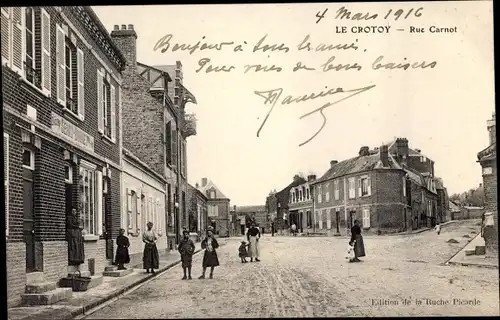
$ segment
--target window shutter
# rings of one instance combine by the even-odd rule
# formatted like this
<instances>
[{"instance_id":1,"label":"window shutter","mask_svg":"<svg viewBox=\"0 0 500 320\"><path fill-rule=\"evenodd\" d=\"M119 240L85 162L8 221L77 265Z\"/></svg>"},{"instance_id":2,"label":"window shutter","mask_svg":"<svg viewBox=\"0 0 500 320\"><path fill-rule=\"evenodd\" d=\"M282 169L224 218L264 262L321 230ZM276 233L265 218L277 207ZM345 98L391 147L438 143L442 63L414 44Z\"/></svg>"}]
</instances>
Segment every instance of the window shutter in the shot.
<instances>
[{"instance_id":1,"label":"window shutter","mask_svg":"<svg viewBox=\"0 0 500 320\"><path fill-rule=\"evenodd\" d=\"M154 223L153 219L152 218L152 197L150 196L148 200L148 222L150 222Z\"/></svg>"},{"instance_id":2,"label":"window shutter","mask_svg":"<svg viewBox=\"0 0 500 320\"><path fill-rule=\"evenodd\" d=\"M137 229L138 229L142 230L143 228L141 221L142 221L141 216L142 212L142 206L141 195L138 191L137 196L137 213L135 218L137 222Z\"/></svg>"},{"instance_id":3,"label":"window shutter","mask_svg":"<svg viewBox=\"0 0 500 320\"><path fill-rule=\"evenodd\" d=\"M116 100L117 102L116 95L116 91L115 86L111 85L110 86L110 95L111 125L111 140L116 143Z\"/></svg>"},{"instance_id":4,"label":"window shutter","mask_svg":"<svg viewBox=\"0 0 500 320\"><path fill-rule=\"evenodd\" d=\"M159 234L161 235L162 233L162 226L161 222L162 220L161 218L160 203L159 199L157 197L156 202L156 212L158 225L157 229Z\"/></svg>"},{"instance_id":5,"label":"window shutter","mask_svg":"<svg viewBox=\"0 0 500 320\"><path fill-rule=\"evenodd\" d=\"M216 206L218 205L214 206L215 216L218 216L218 206Z\"/></svg>"},{"instance_id":6,"label":"window shutter","mask_svg":"<svg viewBox=\"0 0 500 320\"><path fill-rule=\"evenodd\" d=\"M10 17L11 12L11 8L7 7L1 7L1 51L2 65L6 65L10 66L11 48L11 21Z\"/></svg>"},{"instance_id":7,"label":"window shutter","mask_svg":"<svg viewBox=\"0 0 500 320\"><path fill-rule=\"evenodd\" d=\"M359 178L357 179L356 180L358 193L358 197L361 197L362 193L361 179Z\"/></svg>"},{"instance_id":8,"label":"window shutter","mask_svg":"<svg viewBox=\"0 0 500 320\"><path fill-rule=\"evenodd\" d=\"M57 101L64 106L66 105L66 93L65 89L66 85L65 66L65 39L66 35L63 29L60 25L56 25L56 57L57 73L56 71L57 79Z\"/></svg>"},{"instance_id":9,"label":"window shutter","mask_svg":"<svg viewBox=\"0 0 500 320\"><path fill-rule=\"evenodd\" d=\"M368 190L367 190L369 197L371 194L371 177L368 177L367 180Z\"/></svg>"},{"instance_id":10,"label":"window shutter","mask_svg":"<svg viewBox=\"0 0 500 320\"><path fill-rule=\"evenodd\" d=\"M177 166L177 141L178 137L175 129L173 129L172 132L172 162L173 166Z\"/></svg>"},{"instance_id":11,"label":"window shutter","mask_svg":"<svg viewBox=\"0 0 500 320\"><path fill-rule=\"evenodd\" d=\"M50 23L50 16L45 9L41 8L41 41L42 51L41 55L42 83L42 88L43 92L47 93L51 93L51 37L50 30L51 32Z\"/></svg>"},{"instance_id":12,"label":"window shutter","mask_svg":"<svg viewBox=\"0 0 500 320\"><path fill-rule=\"evenodd\" d=\"M126 210L127 224L126 222L127 228L130 230L132 228L131 213L132 208L131 197L131 190L127 188L126 191L127 202L126 203Z\"/></svg>"},{"instance_id":13,"label":"window shutter","mask_svg":"<svg viewBox=\"0 0 500 320\"><path fill-rule=\"evenodd\" d=\"M9 234L9 159L9 135L5 133L4 134L4 179L5 201L5 233L7 237ZM2 11L3 13L3 9L2 7ZM2 19L4 18L2 15ZM2 26L3 28L3 23Z\"/></svg>"},{"instance_id":14,"label":"window shutter","mask_svg":"<svg viewBox=\"0 0 500 320\"><path fill-rule=\"evenodd\" d=\"M103 177L102 172L98 171L96 171L96 203L97 209L96 213L97 217L96 216L97 224L97 235L101 236L102 234L103 236L103 225L102 227L103 221Z\"/></svg>"},{"instance_id":15,"label":"window shutter","mask_svg":"<svg viewBox=\"0 0 500 320\"><path fill-rule=\"evenodd\" d=\"M84 64L84 54L82 50L78 48L77 51L77 66L78 84L77 95L78 99L77 103L78 107L78 113L80 117L84 118L85 113L84 88L84 71L85 73Z\"/></svg>"},{"instance_id":16,"label":"window shutter","mask_svg":"<svg viewBox=\"0 0 500 320\"><path fill-rule=\"evenodd\" d=\"M24 75L22 71L24 70L25 50L25 40L24 42L25 34L25 7L11 7L12 16L11 14L12 28L12 69L20 74Z\"/></svg>"},{"instance_id":17,"label":"window shutter","mask_svg":"<svg viewBox=\"0 0 500 320\"><path fill-rule=\"evenodd\" d=\"M97 70L97 100L98 128L98 132L103 134L104 130L104 124L103 103L103 74L99 71L101 70Z\"/></svg>"}]
</instances>

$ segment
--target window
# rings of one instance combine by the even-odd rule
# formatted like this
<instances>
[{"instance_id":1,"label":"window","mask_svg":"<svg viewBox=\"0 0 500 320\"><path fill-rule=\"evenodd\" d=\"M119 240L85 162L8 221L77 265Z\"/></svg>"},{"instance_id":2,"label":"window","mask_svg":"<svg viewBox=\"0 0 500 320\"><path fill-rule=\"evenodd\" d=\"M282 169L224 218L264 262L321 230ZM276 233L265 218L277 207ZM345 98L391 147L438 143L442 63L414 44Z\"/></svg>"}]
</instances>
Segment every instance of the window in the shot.
<instances>
[{"instance_id":1,"label":"window","mask_svg":"<svg viewBox=\"0 0 500 320\"><path fill-rule=\"evenodd\" d=\"M320 184L318 187L318 203L321 203L322 201L322 188Z\"/></svg>"},{"instance_id":2,"label":"window","mask_svg":"<svg viewBox=\"0 0 500 320\"><path fill-rule=\"evenodd\" d=\"M330 198L329 193L329 191L326 191L325 196L325 201L327 201L328 202Z\"/></svg>"},{"instance_id":3,"label":"window","mask_svg":"<svg viewBox=\"0 0 500 320\"><path fill-rule=\"evenodd\" d=\"M214 217L218 216L218 206L216 205L209 205L208 208L208 216Z\"/></svg>"},{"instance_id":4,"label":"window","mask_svg":"<svg viewBox=\"0 0 500 320\"><path fill-rule=\"evenodd\" d=\"M7 237L9 234L9 165L10 161L9 156L9 135L5 133L4 134L4 185L5 219L5 233ZM4 8L2 8L3 12ZM3 18L2 16L2 20L3 22ZM3 51L3 46L2 49Z\"/></svg>"},{"instance_id":5,"label":"window","mask_svg":"<svg viewBox=\"0 0 500 320\"><path fill-rule=\"evenodd\" d=\"M98 102L98 129L101 134L109 139L113 142L116 142L116 111L117 105L116 92L116 88L111 82L110 76L103 71L97 70Z\"/></svg>"},{"instance_id":6,"label":"window","mask_svg":"<svg viewBox=\"0 0 500 320\"><path fill-rule=\"evenodd\" d=\"M303 198L302 191L303 190L299 189L299 201L302 201Z\"/></svg>"},{"instance_id":7,"label":"window","mask_svg":"<svg viewBox=\"0 0 500 320\"><path fill-rule=\"evenodd\" d=\"M172 129L172 165L173 167L177 167L178 161L177 156L178 158L178 136L177 131L176 129Z\"/></svg>"},{"instance_id":8,"label":"window","mask_svg":"<svg viewBox=\"0 0 500 320\"><path fill-rule=\"evenodd\" d=\"M367 229L370 228L370 212L369 208L364 208L362 212L362 224L363 228Z\"/></svg>"},{"instance_id":9,"label":"window","mask_svg":"<svg viewBox=\"0 0 500 320\"><path fill-rule=\"evenodd\" d=\"M70 184L72 184L73 180L73 172L71 164L67 163L65 165L65 183Z\"/></svg>"},{"instance_id":10,"label":"window","mask_svg":"<svg viewBox=\"0 0 500 320\"><path fill-rule=\"evenodd\" d=\"M370 177L362 177L360 180L360 187L361 189L360 196L367 196L371 195L371 184Z\"/></svg>"},{"instance_id":11,"label":"window","mask_svg":"<svg viewBox=\"0 0 500 320\"><path fill-rule=\"evenodd\" d=\"M335 200L339 200L339 180L335 180L334 183L334 198Z\"/></svg>"},{"instance_id":12,"label":"window","mask_svg":"<svg viewBox=\"0 0 500 320\"><path fill-rule=\"evenodd\" d=\"M216 194L215 190L210 190L210 197L211 199L215 199L216 198Z\"/></svg>"},{"instance_id":13,"label":"window","mask_svg":"<svg viewBox=\"0 0 500 320\"><path fill-rule=\"evenodd\" d=\"M80 182L79 186L81 199L80 200L81 209L80 211L84 224L84 228L88 234L93 235L97 234L97 219L96 193L95 170L92 168L84 166L80 166Z\"/></svg>"},{"instance_id":14,"label":"window","mask_svg":"<svg viewBox=\"0 0 500 320\"><path fill-rule=\"evenodd\" d=\"M139 231L139 225L138 216L139 212L138 199L137 193L133 190L127 189L127 210L128 228L129 232L134 234Z\"/></svg>"},{"instance_id":15,"label":"window","mask_svg":"<svg viewBox=\"0 0 500 320\"><path fill-rule=\"evenodd\" d=\"M350 178L348 179L349 193L349 199L354 199L355 197L355 178Z\"/></svg>"},{"instance_id":16,"label":"window","mask_svg":"<svg viewBox=\"0 0 500 320\"><path fill-rule=\"evenodd\" d=\"M318 219L319 221L318 226L319 224L319 229L323 229L323 221L324 219L322 218L326 216L326 210L324 209L320 211L319 210L319 215Z\"/></svg>"},{"instance_id":17,"label":"window","mask_svg":"<svg viewBox=\"0 0 500 320\"><path fill-rule=\"evenodd\" d=\"M35 168L35 155L34 151L30 149L24 148L23 151L23 167L30 170L34 170Z\"/></svg>"},{"instance_id":18,"label":"window","mask_svg":"<svg viewBox=\"0 0 500 320\"><path fill-rule=\"evenodd\" d=\"M309 200L310 200L310 190L308 187L306 190L306 199Z\"/></svg>"},{"instance_id":19,"label":"window","mask_svg":"<svg viewBox=\"0 0 500 320\"><path fill-rule=\"evenodd\" d=\"M331 209L327 209L326 212L326 227L327 229L331 229Z\"/></svg>"},{"instance_id":20,"label":"window","mask_svg":"<svg viewBox=\"0 0 500 320\"><path fill-rule=\"evenodd\" d=\"M172 125L171 121L169 121L166 123L165 130L165 150L166 154L167 164L171 164L172 162L172 145L171 141L172 137Z\"/></svg>"},{"instance_id":21,"label":"window","mask_svg":"<svg viewBox=\"0 0 500 320\"><path fill-rule=\"evenodd\" d=\"M407 187L407 181L405 175L403 178L403 197L406 197Z\"/></svg>"},{"instance_id":22,"label":"window","mask_svg":"<svg viewBox=\"0 0 500 320\"><path fill-rule=\"evenodd\" d=\"M2 64L6 65L19 74L28 83L46 95L50 94L51 88L51 72L50 64L51 60L50 37L50 16L43 8L31 7L1 7L1 46Z\"/></svg>"},{"instance_id":23,"label":"window","mask_svg":"<svg viewBox=\"0 0 500 320\"><path fill-rule=\"evenodd\" d=\"M312 215L311 211L307 211L306 217L307 219L307 227L310 228L312 227Z\"/></svg>"},{"instance_id":24,"label":"window","mask_svg":"<svg viewBox=\"0 0 500 320\"><path fill-rule=\"evenodd\" d=\"M82 50L78 48L77 43L76 36L69 30L67 26L56 25L56 44L57 84L57 100L65 109L82 121L84 117L84 55Z\"/></svg>"}]
</instances>

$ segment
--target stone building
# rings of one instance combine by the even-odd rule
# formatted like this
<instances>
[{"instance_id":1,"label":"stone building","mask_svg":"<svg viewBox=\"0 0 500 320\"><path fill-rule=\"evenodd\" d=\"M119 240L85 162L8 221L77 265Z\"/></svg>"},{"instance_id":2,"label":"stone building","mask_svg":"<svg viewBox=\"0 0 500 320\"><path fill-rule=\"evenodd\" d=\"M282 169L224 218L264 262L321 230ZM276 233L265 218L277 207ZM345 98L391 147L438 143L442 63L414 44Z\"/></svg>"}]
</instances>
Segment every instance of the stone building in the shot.
<instances>
[{"instance_id":1,"label":"stone building","mask_svg":"<svg viewBox=\"0 0 500 320\"><path fill-rule=\"evenodd\" d=\"M297 186L290 187L290 193L288 205L290 225L294 223L296 225L298 232L302 233L312 229L314 225L313 222L313 189L311 185L316 179L316 175L309 175L306 182ZM331 229L331 220L329 220L324 222L327 224L326 229ZM318 225L323 227L323 221Z\"/></svg>"},{"instance_id":2,"label":"stone building","mask_svg":"<svg viewBox=\"0 0 500 320\"><path fill-rule=\"evenodd\" d=\"M197 183L195 187L189 184L188 187L187 197L188 199L188 205L189 225L185 227L191 232L189 233L195 233L199 235L203 235L206 231L208 221L207 212L207 199L206 195L199 190L199 186Z\"/></svg>"},{"instance_id":3,"label":"stone building","mask_svg":"<svg viewBox=\"0 0 500 320\"><path fill-rule=\"evenodd\" d=\"M419 153L408 147L408 141L403 138L398 138L392 143L383 145L372 150L365 146L361 147L358 156L341 162L334 160L330 162L331 167L324 175L311 184L314 188L313 199L313 230L330 230L338 225L340 234L346 234L357 218L366 232L376 233L397 232L425 226L432 226L436 220L437 204L437 194L434 175L433 162L426 158L424 162L420 160L421 155L411 155ZM418 158L420 162L412 158Z\"/></svg>"},{"instance_id":4,"label":"stone building","mask_svg":"<svg viewBox=\"0 0 500 320\"><path fill-rule=\"evenodd\" d=\"M498 257L498 219L497 196L497 176L496 153L496 123L495 114L493 114L492 119L487 121L487 128L489 132L489 146L478 153L477 158L482 168L485 208L485 218L483 226L484 230L483 233L486 249L486 254L489 256Z\"/></svg>"},{"instance_id":5,"label":"stone building","mask_svg":"<svg viewBox=\"0 0 500 320\"><path fill-rule=\"evenodd\" d=\"M19 304L22 296L25 301L38 298L40 294L51 296L53 302L71 295L71 289L55 288L57 281L75 270L68 267L68 247L66 239L66 216L75 208L83 222L84 235L85 263L79 266L80 270L95 269L96 278L113 259L113 239L117 236L120 225L121 197L121 98L122 71L126 61L91 8L80 6L60 7L1 7L2 33L1 39L4 149L5 217L6 227L7 297L9 306ZM45 281L44 288L49 292L25 294L25 286L35 279Z\"/></svg>"},{"instance_id":6,"label":"stone building","mask_svg":"<svg viewBox=\"0 0 500 320\"><path fill-rule=\"evenodd\" d=\"M201 184L199 187L200 192L207 197L207 218L208 216L207 226L210 225L214 228L216 235L223 237L228 237L230 229L230 199L224 195L218 187L211 181L206 178L202 178Z\"/></svg>"},{"instance_id":7,"label":"stone building","mask_svg":"<svg viewBox=\"0 0 500 320\"><path fill-rule=\"evenodd\" d=\"M196 134L196 119L191 115L185 114L185 106L187 102L196 102L195 98L182 84L182 65L178 61L175 67L167 69L154 67L137 61L137 34L132 25L115 26L110 36L127 59L127 66L123 73L123 93L124 97L123 110L123 146L128 150L138 159L148 166L149 171L161 176L165 184L164 191L165 195L163 200L165 213L161 216L161 226L166 225L165 240L161 239L160 244L170 249L174 249L179 240L180 234L183 227L188 225L187 182L187 167L186 138ZM128 212L123 212L122 224L126 229L131 225L127 221ZM131 235L138 235L133 229ZM141 241L136 236L133 241ZM172 82L176 83L174 88ZM124 197L129 196L124 193Z\"/></svg>"}]
</instances>

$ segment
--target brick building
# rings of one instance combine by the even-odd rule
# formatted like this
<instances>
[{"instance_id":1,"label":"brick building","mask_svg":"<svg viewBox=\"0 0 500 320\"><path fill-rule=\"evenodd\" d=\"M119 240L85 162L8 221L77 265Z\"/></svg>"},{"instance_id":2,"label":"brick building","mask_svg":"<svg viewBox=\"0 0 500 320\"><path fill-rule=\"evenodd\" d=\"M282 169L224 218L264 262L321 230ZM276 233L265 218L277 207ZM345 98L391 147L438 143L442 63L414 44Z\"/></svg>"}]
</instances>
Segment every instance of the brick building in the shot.
<instances>
[{"instance_id":1,"label":"brick building","mask_svg":"<svg viewBox=\"0 0 500 320\"><path fill-rule=\"evenodd\" d=\"M427 158L425 162L419 163L409 155L417 152L409 148L407 139L398 138L394 142L371 150L365 146L361 147L357 157L339 162L335 160L330 163L331 167L323 176L310 184L314 187L313 200L313 229L336 233L338 228L340 234L347 234L355 219L359 220L365 230L374 233L396 232L424 226L431 226L436 219L437 205L437 194L434 177L433 162Z\"/></svg>"},{"instance_id":2,"label":"brick building","mask_svg":"<svg viewBox=\"0 0 500 320\"><path fill-rule=\"evenodd\" d=\"M68 248L66 238L66 216L74 207L83 221L84 234L85 262L81 269L87 268L87 259L93 259L96 273L102 272L105 266L111 263L113 255L113 238L117 235L120 224L121 149L121 72L125 65L125 60L90 7L69 6L65 7L29 7L1 8L2 33L2 74L5 189L5 214L7 241L7 289L9 306L20 302L28 278L36 272L43 275L46 282L53 283L68 275Z\"/></svg>"},{"instance_id":3,"label":"brick building","mask_svg":"<svg viewBox=\"0 0 500 320\"><path fill-rule=\"evenodd\" d=\"M207 213L208 221L207 225L211 225L214 229L216 234L222 237L228 237L230 230L230 199L224 195L216 185L211 181L206 178L202 178L201 184L199 188L200 192L204 194L207 198Z\"/></svg>"},{"instance_id":4,"label":"brick building","mask_svg":"<svg viewBox=\"0 0 500 320\"><path fill-rule=\"evenodd\" d=\"M195 187L189 184L188 187L187 197L188 199L188 209L189 221L188 230L192 233L196 233L200 235L205 234L208 221L207 213L207 197L204 193L199 190L199 186L197 183Z\"/></svg>"},{"instance_id":5,"label":"brick building","mask_svg":"<svg viewBox=\"0 0 500 320\"><path fill-rule=\"evenodd\" d=\"M276 202L268 200L268 203L274 204L277 206L270 206L268 210L271 212L276 211L275 227L277 231L281 230L285 230L289 228L289 206L291 193L290 192L291 189L307 182L307 180L299 175L295 175L292 182L287 186L283 189L271 196L276 197Z\"/></svg>"},{"instance_id":6,"label":"brick building","mask_svg":"<svg viewBox=\"0 0 500 320\"><path fill-rule=\"evenodd\" d=\"M288 205L290 225L295 223L297 230L301 233L313 228L313 203L312 199L313 191L312 184L316 179L316 175L309 175L306 182L297 186L291 187L289 191L290 193ZM326 229L331 229L331 225L327 225ZM331 223L331 221L324 221L327 223ZM322 227L322 222L320 224Z\"/></svg>"},{"instance_id":7,"label":"brick building","mask_svg":"<svg viewBox=\"0 0 500 320\"><path fill-rule=\"evenodd\" d=\"M478 153L478 161L482 167L485 207L486 212L485 214L484 229L483 233L486 249L486 254L490 256L498 256L498 219L497 196L497 176L496 153L496 122L495 115L494 113L492 119L487 121L487 128L489 132L489 146L485 149Z\"/></svg>"},{"instance_id":8,"label":"brick building","mask_svg":"<svg viewBox=\"0 0 500 320\"><path fill-rule=\"evenodd\" d=\"M182 84L182 64L179 62L172 68L150 66L137 61L137 34L132 25L124 25L120 27L116 25L111 33L111 37L127 59L128 64L123 73L123 93L124 97L123 110L123 145L128 150L153 171L165 180L165 213L164 217L166 221L167 247L172 250L178 242L182 228L189 225L188 217L187 190L187 165L186 138L196 134L196 120L193 115L186 114L185 107L187 102L197 103L194 97ZM122 222L125 228L129 225L124 218Z\"/></svg>"}]
</instances>

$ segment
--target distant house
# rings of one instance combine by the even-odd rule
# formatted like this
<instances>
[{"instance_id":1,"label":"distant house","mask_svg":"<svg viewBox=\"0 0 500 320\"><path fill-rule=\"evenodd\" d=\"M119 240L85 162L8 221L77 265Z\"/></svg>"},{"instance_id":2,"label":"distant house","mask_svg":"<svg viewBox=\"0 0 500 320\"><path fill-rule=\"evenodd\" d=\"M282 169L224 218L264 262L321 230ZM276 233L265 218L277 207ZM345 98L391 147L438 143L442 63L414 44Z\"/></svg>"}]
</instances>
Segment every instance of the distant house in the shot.
<instances>
[{"instance_id":1,"label":"distant house","mask_svg":"<svg viewBox=\"0 0 500 320\"><path fill-rule=\"evenodd\" d=\"M290 193L288 205L289 209L289 218L290 224L295 224L299 232L304 232L304 229L308 229L313 228L313 220L312 216L313 210L313 196L312 184L316 179L316 175L309 175L306 182L290 188ZM327 229L330 229L331 220L325 221L327 225Z\"/></svg>"},{"instance_id":2,"label":"distant house","mask_svg":"<svg viewBox=\"0 0 500 320\"><path fill-rule=\"evenodd\" d=\"M333 229L338 225L340 234L347 234L355 219L359 220L365 231L377 233L403 231L427 226L431 226L435 223L437 214L438 196L434 174L434 162L408 147L408 139L398 138L393 142L371 150L366 146L361 147L358 156L341 162L331 161L329 170L312 184L314 188L313 201L314 214L313 223L316 230ZM324 226L323 221L327 222Z\"/></svg>"},{"instance_id":3,"label":"distant house","mask_svg":"<svg viewBox=\"0 0 500 320\"><path fill-rule=\"evenodd\" d=\"M253 220L260 228L265 230L267 226L268 220L267 211L265 205L252 205L248 206L236 206L236 213L239 218L244 216L245 218L246 228L250 227L249 223L250 224Z\"/></svg>"},{"instance_id":4,"label":"distant house","mask_svg":"<svg viewBox=\"0 0 500 320\"><path fill-rule=\"evenodd\" d=\"M454 220L459 219L460 215L460 208L457 204L452 201L447 202L449 203L450 220Z\"/></svg>"},{"instance_id":5,"label":"distant house","mask_svg":"<svg viewBox=\"0 0 500 320\"><path fill-rule=\"evenodd\" d=\"M212 226L215 230L216 234L222 237L228 237L230 228L230 199L211 181L206 178L202 178L201 185L199 189L201 193L207 197L207 208L208 224Z\"/></svg>"},{"instance_id":6,"label":"distant house","mask_svg":"<svg viewBox=\"0 0 500 320\"><path fill-rule=\"evenodd\" d=\"M205 194L199 190L199 186L197 183L195 187L189 184L188 186L187 199L187 207L189 218L189 226L187 226L188 230L193 233L205 233L208 221L207 213L207 198Z\"/></svg>"},{"instance_id":7,"label":"distant house","mask_svg":"<svg viewBox=\"0 0 500 320\"><path fill-rule=\"evenodd\" d=\"M307 182L307 180L299 175L295 175L292 182L286 187L274 195L276 198L276 211L277 213L275 221L275 228L278 230L287 229L289 226L289 203L291 194L290 191L291 189ZM270 208L271 212L274 208Z\"/></svg>"}]
</instances>

